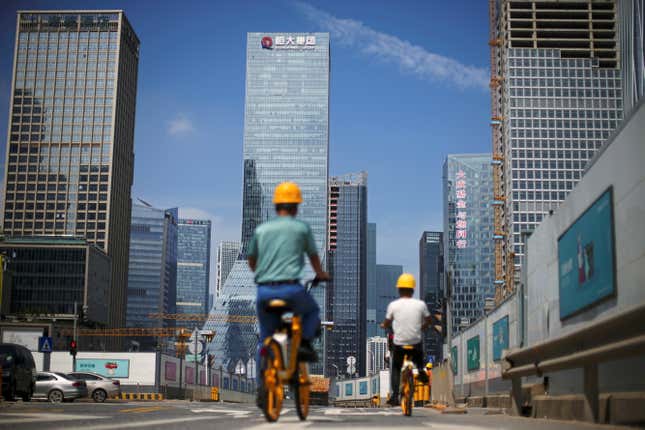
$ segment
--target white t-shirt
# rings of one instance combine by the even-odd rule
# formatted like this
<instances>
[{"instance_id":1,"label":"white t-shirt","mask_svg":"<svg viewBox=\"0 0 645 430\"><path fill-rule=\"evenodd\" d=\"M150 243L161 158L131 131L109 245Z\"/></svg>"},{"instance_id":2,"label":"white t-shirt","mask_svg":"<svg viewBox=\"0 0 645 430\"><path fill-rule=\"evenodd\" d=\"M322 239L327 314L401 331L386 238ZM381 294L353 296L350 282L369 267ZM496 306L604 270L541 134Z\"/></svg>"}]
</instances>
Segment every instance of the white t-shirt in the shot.
<instances>
[{"instance_id":1,"label":"white t-shirt","mask_svg":"<svg viewBox=\"0 0 645 430\"><path fill-rule=\"evenodd\" d=\"M394 336L393 341L395 345L414 345L422 342L422 327L425 318L430 315L425 302L412 298L401 298L394 301L389 304L386 312L386 319L393 321L393 328Z\"/></svg>"}]
</instances>

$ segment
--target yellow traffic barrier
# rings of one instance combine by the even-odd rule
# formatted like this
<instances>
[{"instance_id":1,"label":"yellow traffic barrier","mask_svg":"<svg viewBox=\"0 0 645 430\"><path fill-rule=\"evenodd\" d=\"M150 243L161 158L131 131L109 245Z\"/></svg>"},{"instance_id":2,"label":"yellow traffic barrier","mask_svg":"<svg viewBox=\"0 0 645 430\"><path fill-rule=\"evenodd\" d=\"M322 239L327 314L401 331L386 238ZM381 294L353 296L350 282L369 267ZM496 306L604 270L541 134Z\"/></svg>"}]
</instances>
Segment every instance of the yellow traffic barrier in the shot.
<instances>
[{"instance_id":1,"label":"yellow traffic barrier","mask_svg":"<svg viewBox=\"0 0 645 430\"><path fill-rule=\"evenodd\" d=\"M214 401L219 401L219 394L218 387L212 387L211 390L211 400Z\"/></svg>"},{"instance_id":2,"label":"yellow traffic barrier","mask_svg":"<svg viewBox=\"0 0 645 430\"><path fill-rule=\"evenodd\" d=\"M121 393L121 397L114 397L117 399L133 401L160 401L165 399L162 393Z\"/></svg>"}]
</instances>

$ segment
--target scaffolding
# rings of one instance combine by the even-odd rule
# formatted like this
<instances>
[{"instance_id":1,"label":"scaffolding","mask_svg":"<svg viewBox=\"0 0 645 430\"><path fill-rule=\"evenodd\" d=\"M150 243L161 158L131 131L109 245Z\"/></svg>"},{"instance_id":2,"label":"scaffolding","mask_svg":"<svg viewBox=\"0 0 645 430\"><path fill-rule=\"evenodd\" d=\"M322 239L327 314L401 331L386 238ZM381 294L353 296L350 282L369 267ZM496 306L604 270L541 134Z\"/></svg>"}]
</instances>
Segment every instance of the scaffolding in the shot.
<instances>
[{"instance_id":1,"label":"scaffolding","mask_svg":"<svg viewBox=\"0 0 645 430\"><path fill-rule=\"evenodd\" d=\"M494 241L495 265L495 303L501 302L506 295L506 288L508 277L505 269L509 266L505 260L506 225L505 220L505 207L506 201L504 189L504 152L502 135L504 120L500 107L502 95L503 78L500 63L502 41L497 31L497 0L489 0L489 36L491 75L490 85L491 97L491 103L492 153L493 181Z\"/></svg>"}]
</instances>

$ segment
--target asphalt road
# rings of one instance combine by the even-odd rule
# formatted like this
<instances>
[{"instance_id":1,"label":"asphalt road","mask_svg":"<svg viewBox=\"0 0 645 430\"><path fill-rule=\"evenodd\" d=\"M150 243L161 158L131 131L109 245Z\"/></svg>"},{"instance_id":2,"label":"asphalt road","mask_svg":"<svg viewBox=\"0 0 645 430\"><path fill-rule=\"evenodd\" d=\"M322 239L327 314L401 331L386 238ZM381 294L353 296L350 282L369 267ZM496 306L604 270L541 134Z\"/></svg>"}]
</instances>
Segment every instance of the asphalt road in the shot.
<instances>
[{"instance_id":1,"label":"asphalt road","mask_svg":"<svg viewBox=\"0 0 645 430\"><path fill-rule=\"evenodd\" d=\"M501 415L486 415L480 410L471 410L468 414L456 415L441 414L434 410L417 408L411 417L402 416L399 408L377 409L356 409L313 407L309 419L300 423L292 403L287 403L277 424L266 422L257 408L247 404L228 404L179 401L157 402L108 402L101 404L82 402L55 405L43 402L20 403L0 403L0 429L23 430L77 429L90 430L145 429L188 429L192 430L209 429L275 429L299 429L303 428L392 430L397 429L467 430L492 429L552 430L567 429L608 429L608 426L520 418Z\"/></svg>"}]
</instances>

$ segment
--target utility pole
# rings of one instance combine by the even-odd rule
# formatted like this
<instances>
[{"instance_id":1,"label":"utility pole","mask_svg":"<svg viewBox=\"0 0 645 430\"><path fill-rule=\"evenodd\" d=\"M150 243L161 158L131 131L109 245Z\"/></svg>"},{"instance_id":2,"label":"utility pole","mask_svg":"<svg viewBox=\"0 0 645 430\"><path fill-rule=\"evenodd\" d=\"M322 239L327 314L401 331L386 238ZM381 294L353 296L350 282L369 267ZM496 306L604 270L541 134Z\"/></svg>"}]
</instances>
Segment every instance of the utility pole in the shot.
<instances>
[{"instance_id":1,"label":"utility pole","mask_svg":"<svg viewBox=\"0 0 645 430\"><path fill-rule=\"evenodd\" d=\"M198 384L198 380L199 372L197 355L198 349L198 330L195 326L194 333L195 342L194 347L194 354L195 374L195 386L199 385Z\"/></svg>"},{"instance_id":2,"label":"utility pole","mask_svg":"<svg viewBox=\"0 0 645 430\"><path fill-rule=\"evenodd\" d=\"M78 304L75 300L74 305L74 309L73 330L73 339L76 345L78 345L77 336L77 325L78 315L77 308ZM76 354L73 354L73 362L72 371L76 372Z\"/></svg>"}]
</instances>

